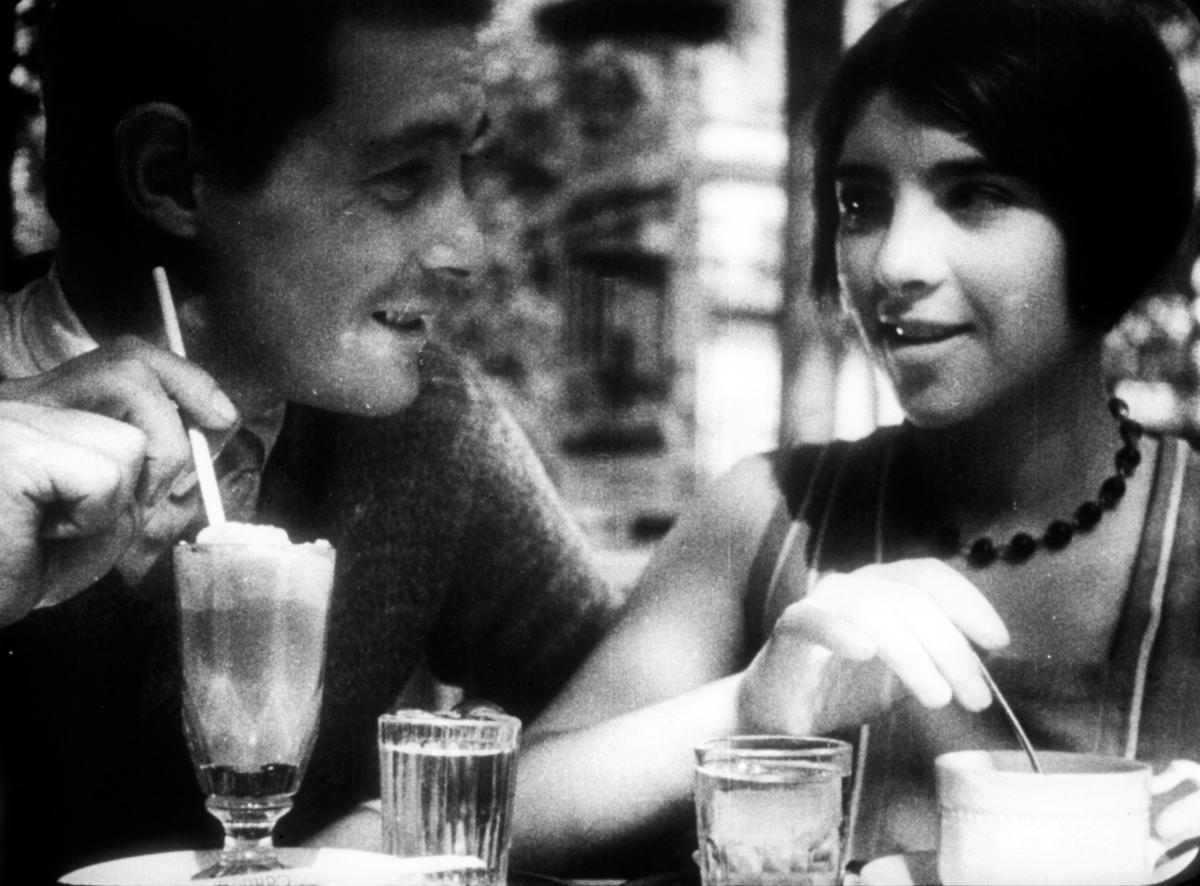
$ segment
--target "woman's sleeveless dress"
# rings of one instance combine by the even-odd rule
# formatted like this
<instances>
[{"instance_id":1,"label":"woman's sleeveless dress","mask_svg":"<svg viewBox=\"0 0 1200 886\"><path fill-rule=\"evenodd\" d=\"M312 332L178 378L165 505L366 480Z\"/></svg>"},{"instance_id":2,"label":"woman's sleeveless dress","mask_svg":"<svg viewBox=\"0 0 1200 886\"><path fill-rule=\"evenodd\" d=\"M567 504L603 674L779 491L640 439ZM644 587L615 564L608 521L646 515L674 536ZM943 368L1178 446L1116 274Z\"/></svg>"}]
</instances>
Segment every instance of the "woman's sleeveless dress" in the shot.
<instances>
[{"instance_id":1,"label":"woman's sleeveless dress","mask_svg":"<svg viewBox=\"0 0 1200 886\"><path fill-rule=\"evenodd\" d=\"M1163 438L1154 472L1149 513L1109 662L1091 665L990 656L987 665L1037 748L1073 750L1136 757L1161 766L1176 758L1200 759L1200 457L1179 440ZM885 428L860 441L800 447L776 457L781 500L762 540L746 593L747 659L762 646L783 609L807 593L818 573L848 570L883 558L883 487L899 428ZM1015 740L996 704L981 714L971 714L955 704L933 712L910 698L848 737L858 745L850 858L868 860L892 853L933 849L938 829L932 762L939 753L964 748L1015 749Z\"/></svg>"}]
</instances>

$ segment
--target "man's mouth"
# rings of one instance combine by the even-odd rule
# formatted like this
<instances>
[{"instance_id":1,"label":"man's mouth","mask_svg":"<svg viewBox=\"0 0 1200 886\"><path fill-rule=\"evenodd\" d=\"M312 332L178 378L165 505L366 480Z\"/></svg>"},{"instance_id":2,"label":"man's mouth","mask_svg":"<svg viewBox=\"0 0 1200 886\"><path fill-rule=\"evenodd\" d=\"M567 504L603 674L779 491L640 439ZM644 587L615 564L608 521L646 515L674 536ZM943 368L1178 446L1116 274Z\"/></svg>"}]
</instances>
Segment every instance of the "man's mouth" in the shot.
<instances>
[{"instance_id":1,"label":"man's mouth","mask_svg":"<svg viewBox=\"0 0 1200 886\"><path fill-rule=\"evenodd\" d=\"M372 313L372 317L375 321L392 330L408 334L422 334L426 332L428 324L425 315L417 311L403 310L379 310Z\"/></svg>"},{"instance_id":2,"label":"man's mouth","mask_svg":"<svg viewBox=\"0 0 1200 886\"><path fill-rule=\"evenodd\" d=\"M948 324L914 320L895 322L881 322L879 326L881 341L894 347L936 344L966 333L970 327L964 324Z\"/></svg>"}]
</instances>

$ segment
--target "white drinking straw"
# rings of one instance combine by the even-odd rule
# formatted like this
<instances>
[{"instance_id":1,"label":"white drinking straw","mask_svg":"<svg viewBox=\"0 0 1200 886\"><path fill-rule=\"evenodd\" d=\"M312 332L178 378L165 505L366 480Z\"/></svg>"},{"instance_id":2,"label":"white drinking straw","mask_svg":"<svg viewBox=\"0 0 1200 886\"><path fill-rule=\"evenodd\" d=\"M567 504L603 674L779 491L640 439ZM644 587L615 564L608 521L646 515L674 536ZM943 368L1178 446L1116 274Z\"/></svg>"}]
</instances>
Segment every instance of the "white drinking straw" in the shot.
<instances>
[{"instance_id":1,"label":"white drinking straw","mask_svg":"<svg viewBox=\"0 0 1200 886\"><path fill-rule=\"evenodd\" d=\"M199 430L185 422L194 460L204 508L210 525L220 525L226 522L219 489L207 440ZM153 268L152 273L169 345L172 352L184 358L186 354L173 299L164 267L158 266Z\"/></svg>"}]
</instances>

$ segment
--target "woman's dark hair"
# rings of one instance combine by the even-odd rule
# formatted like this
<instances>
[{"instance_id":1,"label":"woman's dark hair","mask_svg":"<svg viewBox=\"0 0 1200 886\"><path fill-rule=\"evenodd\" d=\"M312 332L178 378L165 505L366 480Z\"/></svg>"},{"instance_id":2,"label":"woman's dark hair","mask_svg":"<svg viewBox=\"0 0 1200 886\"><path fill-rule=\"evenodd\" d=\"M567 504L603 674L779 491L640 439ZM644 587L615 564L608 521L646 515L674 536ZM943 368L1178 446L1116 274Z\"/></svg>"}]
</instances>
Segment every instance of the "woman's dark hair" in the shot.
<instances>
[{"instance_id":1,"label":"woman's dark hair","mask_svg":"<svg viewBox=\"0 0 1200 886\"><path fill-rule=\"evenodd\" d=\"M116 126L129 109L151 101L175 105L188 114L200 139L232 180L250 183L263 174L291 129L328 102L329 51L338 23L350 19L383 20L410 27L482 23L491 14L491 0L54 0L40 26L41 65L46 116L47 193L49 209L60 227L95 237L126 216L113 150Z\"/></svg>"},{"instance_id":2,"label":"woman's dark hair","mask_svg":"<svg viewBox=\"0 0 1200 886\"><path fill-rule=\"evenodd\" d=\"M836 167L846 136L871 98L884 91L911 116L960 133L1000 169L1031 181L1066 237L1069 300L1073 316L1082 327L1105 331L1114 325L1172 257L1187 226L1192 206L1195 154L1188 105L1170 55L1147 22L1120 0L910 0L888 11L845 55L819 108L815 122L815 235L812 279L818 297L829 297L837 291L836 250L838 211L834 184Z\"/></svg>"}]
</instances>

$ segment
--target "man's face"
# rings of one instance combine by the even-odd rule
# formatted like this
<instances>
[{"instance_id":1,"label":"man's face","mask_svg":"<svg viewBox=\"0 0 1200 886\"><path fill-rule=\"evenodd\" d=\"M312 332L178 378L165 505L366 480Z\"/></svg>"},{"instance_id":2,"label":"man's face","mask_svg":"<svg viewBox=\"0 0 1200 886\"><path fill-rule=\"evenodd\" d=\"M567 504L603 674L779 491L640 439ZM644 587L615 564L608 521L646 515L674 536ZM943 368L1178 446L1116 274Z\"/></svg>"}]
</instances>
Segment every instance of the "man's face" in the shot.
<instances>
[{"instance_id":1,"label":"man's face","mask_svg":"<svg viewBox=\"0 0 1200 886\"><path fill-rule=\"evenodd\" d=\"M390 414L412 403L418 388L417 362L433 315L479 261L482 243L463 189L463 162L480 128L483 101L480 67L472 30L457 26L406 29L368 22L348 22L339 27L332 47L332 102L317 116L301 123L286 141L261 184L236 188L204 177L200 193L199 274L210 331L193 355L238 397L283 398L355 414Z\"/></svg>"}]
</instances>

